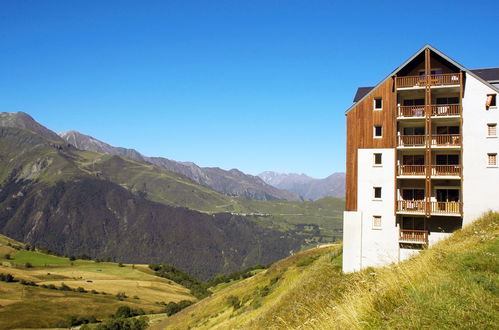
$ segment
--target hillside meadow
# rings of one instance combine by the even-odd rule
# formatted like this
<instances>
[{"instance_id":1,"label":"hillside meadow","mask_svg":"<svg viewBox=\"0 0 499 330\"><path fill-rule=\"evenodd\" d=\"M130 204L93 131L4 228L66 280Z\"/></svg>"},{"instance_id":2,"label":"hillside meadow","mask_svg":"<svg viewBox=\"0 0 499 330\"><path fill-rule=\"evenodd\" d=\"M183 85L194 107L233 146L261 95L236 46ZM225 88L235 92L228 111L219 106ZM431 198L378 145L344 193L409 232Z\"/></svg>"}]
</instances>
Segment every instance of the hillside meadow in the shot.
<instances>
[{"instance_id":1,"label":"hillside meadow","mask_svg":"<svg viewBox=\"0 0 499 330\"><path fill-rule=\"evenodd\" d=\"M0 235L1 266L0 274L11 274L16 282L0 281L0 329L23 328L40 328L62 326L72 317L102 320L109 318L121 306L129 306L143 311L148 314L162 313L165 303L186 300L195 301L189 290L174 282L157 276L145 265L127 265L78 259L74 260L38 252L24 250L26 246ZM4 258L9 254L9 259Z\"/></svg>"},{"instance_id":2,"label":"hillside meadow","mask_svg":"<svg viewBox=\"0 0 499 330\"><path fill-rule=\"evenodd\" d=\"M341 246L335 246L308 250L280 261L255 276L219 290L210 297L199 302L176 315L152 325L152 329L352 329L379 328L404 329L438 328L443 329L476 329L495 328L499 322L499 267L498 254L499 214L490 213L455 233L449 238L424 251L412 258L399 264L381 268L370 268L357 273L345 274L341 272Z\"/></svg>"}]
</instances>

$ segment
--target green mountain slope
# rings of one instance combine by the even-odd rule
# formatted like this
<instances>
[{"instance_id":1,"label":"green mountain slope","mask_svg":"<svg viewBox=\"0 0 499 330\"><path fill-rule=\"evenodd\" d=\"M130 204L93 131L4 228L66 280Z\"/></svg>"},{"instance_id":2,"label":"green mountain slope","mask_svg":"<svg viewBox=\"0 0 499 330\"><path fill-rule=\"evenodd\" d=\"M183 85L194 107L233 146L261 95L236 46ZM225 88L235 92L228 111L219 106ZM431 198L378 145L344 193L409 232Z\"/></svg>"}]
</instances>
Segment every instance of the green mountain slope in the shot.
<instances>
[{"instance_id":1,"label":"green mountain slope","mask_svg":"<svg viewBox=\"0 0 499 330\"><path fill-rule=\"evenodd\" d=\"M158 302L178 302L182 300L196 301L189 290L173 282L156 276L144 265L119 265L114 263L85 260L71 260L31 250L21 243L0 235L0 274L11 274L14 278L13 282L0 281L0 329L55 327L66 327L71 317L90 320L94 317L98 320L108 319L121 306L128 306L134 309L142 309L146 313L160 313L164 309ZM121 292L126 296L118 299L117 294ZM9 254L9 259L4 259L5 254ZM61 290L63 283L65 290Z\"/></svg>"},{"instance_id":2,"label":"green mountain slope","mask_svg":"<svg viewBox=\"0 0 499 330\"><path fill-rule=\"evenodd\" d=\"M376 328L407 329L437 328L441 329L470 328L481 329L496 328L499 321L498 305L499 297L499 262L497 256L499 252L499 214L488 214L433 247L400 264L382 268L373 268L350 274L341 274L341 257L339 247L312 249L277 262L271 268L252 277L225 288L174 316L153 325L153 329L334 329L353 329Z\"/></svg>"},{"instance_id":3,"label":"green mountain slope","mask_svg":"<svg viewBox=\"0 0 499 330\"><path fill-rule=\"evenodd\" d=\"M156 167L150 164L119 157L78 150L62 141L49 140L35 132L13 127L0 127L0 232L29 244L46 247L63 254L87 254L95 258L106 258L126 262L152 262L171 263L204 279L221 272L230 272L259 263L269 263L308 246L331 241L340 236L342 200L331 199L317 202L255 201L223 195L198 184L183 176Z\"/></svg>"}]
</instances>

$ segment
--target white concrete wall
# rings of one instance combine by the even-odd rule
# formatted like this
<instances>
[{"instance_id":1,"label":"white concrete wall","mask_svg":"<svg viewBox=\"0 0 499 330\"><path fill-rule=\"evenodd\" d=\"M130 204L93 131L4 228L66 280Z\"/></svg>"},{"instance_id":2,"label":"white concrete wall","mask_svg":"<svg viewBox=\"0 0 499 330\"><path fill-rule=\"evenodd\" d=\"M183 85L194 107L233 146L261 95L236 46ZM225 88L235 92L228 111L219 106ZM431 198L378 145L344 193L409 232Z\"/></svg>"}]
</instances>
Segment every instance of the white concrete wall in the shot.
<instances>
[{"instance_id":1,"label":"white concrete wall","mask_svg":"<svg viewBox=\"0 0 499 330\"><path fill-rule=\"evenodd\" d=\"M463 102L463 194L464 212L463 225L472 221L488 210L499 210L499 167L492 168L487 166L487 153L499 153L499 138L487 138L487 123L497 123L499 126L499 108L493 108L485 109L486 94L492 94L497 92L470 75L467 74Z\"/></svg>"},{"instance_id":2,"label":"white concrete wall","mask_svg":"<svg viewBox=\"0 0 499 330\"><path fill-rule=\"evenodd\" d=\"M361 269L362 230L361 232L362 224L362 213L353 211L345 211L343 219L343 257L342 266L343 272L353 272Z\"/></svg>"},{"instance_id":3,"label":"white concrete wall","mask_svg":"<svg viewBox=\"0 0 499 330\"><path fill-rule=\"evenodd\" d=\"M343 268L345 272L352 271L371 266L383 266L399 260L398 235L394 213L394 173L395 149L358 149L358 189L357 193L358 199L358 212L345 212L344 223L344 262ZM382 153L382 166L374 165L374 153ZM382 187L382 198L378 200L374 199L374 187ZM373 216L381 216L381 225L378 229L373 227Z\"/></svg>"}]
</instances>

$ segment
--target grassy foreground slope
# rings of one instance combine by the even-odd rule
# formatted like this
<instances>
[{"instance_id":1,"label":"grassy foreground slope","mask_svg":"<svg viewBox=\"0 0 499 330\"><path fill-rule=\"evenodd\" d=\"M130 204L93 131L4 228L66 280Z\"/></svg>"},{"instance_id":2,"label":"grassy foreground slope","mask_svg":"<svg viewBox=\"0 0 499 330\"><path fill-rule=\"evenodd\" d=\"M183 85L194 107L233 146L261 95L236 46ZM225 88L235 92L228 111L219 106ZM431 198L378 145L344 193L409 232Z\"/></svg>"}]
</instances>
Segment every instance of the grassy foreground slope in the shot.
<instances>
[{"instance_id":1,"label":"grassy foreground slope","mask_svg":"<svg viewBox=\"0 0 499 330\"><path fill-rule=\"evenodd\" d=\"M105 319L115 312L119 306L129 306L135 309L142 309L146 313L159 313L164 308L156 302L178 302L182 300L196 300L186 288L171 281L156 276L144 265L125 265L121 267L115 263L102 262L98 263L88 260L72 260L38 252L25 250L25 245L0 235L0 270L0 274L11 274L16 282L0 281L0 329L23 328L37 328L63 326L70 317ZM64 290L60 289L63 284L70 289ZM5 259L5 254L9 254L9 259ZM116 297L120 293L124 293L121 297Z\"/></svg>"},{"instance_id":2,"label":"grassy foreground slope","mask_svg":"<svg viewBox=\"0 0 499 330\"><path fill-rule=\"evenodd\" d=\"M499 241L499 214L490 213L420 254L400 264L382 268L373 268L350 274L341 274L341 256L338 248L313 249L293 256L276 263L268 270L232 286L217 291L213 296L198 303L161 323L153 324L153 329L219 328L270 329L336 329L386 328L405 329L438 328L442 329L459 328L496 328L499 323Z\"/></svg>"}]
</instances>

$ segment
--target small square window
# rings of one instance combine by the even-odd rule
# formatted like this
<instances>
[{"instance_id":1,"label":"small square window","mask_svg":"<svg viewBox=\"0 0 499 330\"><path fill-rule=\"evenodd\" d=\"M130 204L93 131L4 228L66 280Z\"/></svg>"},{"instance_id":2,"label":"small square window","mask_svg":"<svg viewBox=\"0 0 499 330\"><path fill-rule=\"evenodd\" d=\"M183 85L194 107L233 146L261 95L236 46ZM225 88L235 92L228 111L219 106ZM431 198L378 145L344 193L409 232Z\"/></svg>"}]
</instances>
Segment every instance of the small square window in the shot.
<instances>
[{"instance_id":1,"label":"small square window","mask_svg":"<svg viewBox=\"0 0 499 330\"><path fill-rule=\"evenodd\" d=\"M374 110L382 110L382 98L375 98L374 101Z\"/></svg>"},{"instance_id":2,"label":"small square window","mask_svg":"<svg viewBox=\"0 0 499 330\"><path fill-rule=\"evenodd\" d=\"M375 187L373 188L374 194L374 199L381 199L382 197L382 188L380 187Z\"/></svg>"},{"instance_id":3,"label":"small square window","mask_svg":"<svg viewBox=\"0 0 499 330\"><path fill-rule=\"evenodd\" d=\"M382 126L374 126L374 137L377 138L381 138L382 136Z\"/></svg>"},{"instance_id":4,"label":"small square window","mask_svg":"<svg viewBox=\"0 0 499 330\"><path fill-rule=\"evenodd\" d=\"M382 154L380 153L374 153L374 165L382 165Z\"/></svg>"},{"instance_id":5,"label":"small square window","mask_svg":"<svg viewBox=\"0 0 499 330\"><path fill-rule=\"evenodd\" d=\"M373 228L376 229L380 229L382 224L381 222L381 218L383 217L380 216L373 216Z\"/></svg>"},{"instance_id":6,"label":"small square window","mask_svg":"<svg viewBox=\"0 0 499 330\"><path fill-rule=\"evenodd\" d=\"M497 124L495 123L489 123L488 125L487 123L488 129L488 137L496 137L497 135Z\"/></svg>"},{"instance_id":7,"label":"small square window","mask_svg":"<svg viewBox=\"0 0 499 330\"><path fill-rule=\"evenodd\" d=\"M497 105L496 98L496 94L488 94L486 100L486 106L487 108L492 107L496 107Z\"/></svg>"},{"instance_id":8,"label":"small square window","mask_svg":"<svg viewBox=\"0 0 499 330\"><path fill-rule=\"evenodd\" d=\"M491 166L496 167L497 165L497 153L489 153L488 156L488 166Z\"/></svg>"}]
</instances>

